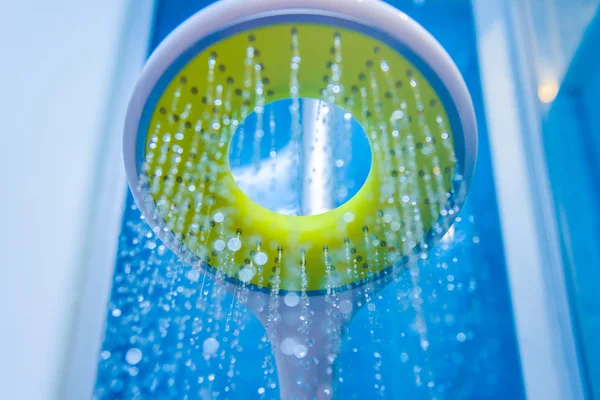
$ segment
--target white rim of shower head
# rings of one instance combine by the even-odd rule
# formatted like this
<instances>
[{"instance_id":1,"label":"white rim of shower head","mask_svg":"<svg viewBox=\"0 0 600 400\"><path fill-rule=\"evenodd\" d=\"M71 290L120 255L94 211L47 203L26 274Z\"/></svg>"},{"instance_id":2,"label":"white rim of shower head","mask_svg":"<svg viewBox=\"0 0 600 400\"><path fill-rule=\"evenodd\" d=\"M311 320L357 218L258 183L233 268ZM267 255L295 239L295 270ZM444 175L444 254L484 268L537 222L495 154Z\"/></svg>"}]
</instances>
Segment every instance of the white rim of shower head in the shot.
<instances>
[{"instance_id":1,"label":"white rim of shower head","mask_svg":"<svg viewBox=\"0 0 600 400\"><path fill-rule=\"evenodd\" d=\"M478 148L476 116L468 89L457 67L442 46L421 26L399 10L379 0L221 0L191 16L166 37L149 58L134 89L127 111L124 135L124 158L127 178L135 200L150 226L167 245L178 242L173 233L163 229L161 222L151 217L153 210L146 206L145 193L140 188L137 154L139 128L145 107L153 90L168 69L179 57L202 39L225 28L264 17L290 16L296 14L333 17L353 22L382 32L411 51L428 66L448 92L451 101L454 105L462 133L463 158L459 160L459 172L462 178L455 190L455 202L461 208L467 195L474 172ZM440 240L441 236L435 238L434 243ZM459 132L454 132L457 148L456 136Z\"/></svg>"}]
</instances>

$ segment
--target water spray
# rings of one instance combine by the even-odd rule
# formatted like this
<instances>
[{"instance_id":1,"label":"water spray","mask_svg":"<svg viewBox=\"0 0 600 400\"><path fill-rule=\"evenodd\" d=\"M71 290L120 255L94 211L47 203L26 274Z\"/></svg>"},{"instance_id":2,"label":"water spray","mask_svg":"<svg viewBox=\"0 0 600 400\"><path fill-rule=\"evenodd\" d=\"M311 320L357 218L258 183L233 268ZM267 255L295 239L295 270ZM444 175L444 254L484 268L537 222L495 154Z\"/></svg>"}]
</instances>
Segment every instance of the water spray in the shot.
<instances>
[{"instance_id":1,"label":"water spray","mask_svg":"<svg viewBox=\"0 0 600 400\"><path fill-rule=\"evenodd\" d=\"M124 154L128 181L138 206L156 235L191 268L210 273L220 288L240 297L265 327L275 355L282 398L328 398L333 395L332 374L344 328L360 308L371 303L373 296L444 236L463 206L472 178L477 151L476 121L471 99L459 71L442 47L418 24L393 7L376 0L223 0L195 14L171 33L150 57L135 89L128 110L124 139ZM289 145L302 211L298 216L279 213L257 203L240 188L232 172L237 146L234 136L251 135L257 155L270 134L262 128L268 105L286 99L290 102ZM345 120L356 119L369 140L363 154L372 160L366 181L350 199L338 205L327 195L335 185L331 154L344 151L345 141L334 140L337 125L323 122L333 107L342 111ZM254 130L243 132L244 122L252 113L258 121ZM255 156L257 171L261 159Z\"/></svg>"}]
</instances>

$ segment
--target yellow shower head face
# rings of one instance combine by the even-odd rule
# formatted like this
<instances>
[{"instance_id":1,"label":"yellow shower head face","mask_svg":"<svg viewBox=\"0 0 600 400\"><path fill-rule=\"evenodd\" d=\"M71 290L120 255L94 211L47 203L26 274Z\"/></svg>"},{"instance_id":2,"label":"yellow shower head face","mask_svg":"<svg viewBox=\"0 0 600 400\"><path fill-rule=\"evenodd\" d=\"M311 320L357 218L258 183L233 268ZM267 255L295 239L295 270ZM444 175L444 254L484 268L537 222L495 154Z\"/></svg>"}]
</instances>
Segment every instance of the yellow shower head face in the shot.
<instances>
[{"instance_id":1,"label":"yellow shower head face","mask_svg":"<svg viewBox=\"0 0 600 400\"><path fill-rule=\"evenodd\" d=\"M146 100L137 127L135 143L136 185L130 180L139 205L166 243L189 263L201 265L230 282L261 290L280 293L295 291L315 294L356 287L384 276L412 254L425 251L450 225L462 202L462 172L458 170L464 149L463 128L454 120L458 111L434 73L422 70L423 62L408 56L397 46L347 24L327 24L318 21L278 18L269 23L239 25L211 36L191 47L166 69ZM342 108L361 124L369 139L371 167L367 180L355 196L342 205L319 215L301 216L282 215L254 203L237 185L229 164L229 152L234 133L251 112L261 112L267 104L287 98L319 99Z\"/></svg>"}]
</instances>

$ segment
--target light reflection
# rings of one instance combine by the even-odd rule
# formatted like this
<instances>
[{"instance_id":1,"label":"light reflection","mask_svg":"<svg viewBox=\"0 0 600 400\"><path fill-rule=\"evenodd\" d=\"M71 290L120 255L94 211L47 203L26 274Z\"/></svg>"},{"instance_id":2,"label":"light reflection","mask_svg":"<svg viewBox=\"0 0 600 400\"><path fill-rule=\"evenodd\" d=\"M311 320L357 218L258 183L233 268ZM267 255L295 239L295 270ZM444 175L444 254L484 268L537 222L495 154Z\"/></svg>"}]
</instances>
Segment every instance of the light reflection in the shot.
<instances>
[{"instance_id":1,"label":"light reflection","mask_svg":"<svg viewBox=\"0 0 600 400\"><path fill-rule=\"evenodd\" d=\"M541 101L546 104L550 103L554 101L558 93L559 89L557 82L553 81L548 81L541 84L538 89L538 96Z\"/></svg>"}]
</instances>

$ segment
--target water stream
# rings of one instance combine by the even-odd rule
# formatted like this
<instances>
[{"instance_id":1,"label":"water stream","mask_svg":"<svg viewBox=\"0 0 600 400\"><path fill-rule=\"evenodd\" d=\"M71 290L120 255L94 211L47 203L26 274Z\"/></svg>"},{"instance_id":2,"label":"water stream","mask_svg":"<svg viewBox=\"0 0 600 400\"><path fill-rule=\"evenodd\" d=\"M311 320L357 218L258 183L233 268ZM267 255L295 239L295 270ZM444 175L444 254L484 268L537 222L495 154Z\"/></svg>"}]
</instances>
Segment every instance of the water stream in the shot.
<instances>
[{"instance_id":1,"label":"water stream","mask_svg":"<svg viewBox=\"0 0 600 400\"><path fill-rule=\"evenodd\" d=\"M447 120L439 114L433 126L423 111L430 106L422 96L419 78L409 73L403 83L393 79L394 65L382 58L368 61L359 87L344 87L343 37L337 34L332 38L331 75L320 99L301 99L299 75L303 67L299 32L292 30L289 99L267 104L261 58L252 44L245 50L242 89L235 89L234 81L220 82L214 77L220 67L217 54L209 57L203 103L213 107L192 124L186 117L198 105L180 100L187 83L181 80L166 112L176 116L172 131L160 125L154 126L143 171L154 171L148 180L151 193L156 195L157 213L167 217L167 226L181 238L192 236L185 246L211 261L212 270L207 270L200 261L190 265L181 261L157 239L129 198L119 249L105 339L100 358L96 397L100 399L174 398L189 399L279 398L277 351L299 362L299 374L289 377L298 387L309 390L312 369L322 368L332 381L319 389L319 398L372 398L466 398L473 395L474 384L458 378L478 373L497 351L498 339L478 344L475 332L490 321L483 313L478 290L481 280L489 279L481 262L477 224L467 208L438 246L431 249L423 240L427 232L424 222L456 211L444 207L452 195L446 188L440 159L453 159ZM267 260L266 243L257 240L247 249L243 230L232 228L228 212L214 209L215 197L222 195L217 181L223 167L219 160L227 157L236 183L253 201L275 212L295 216L317 215L343 205L361 189L372 167L383 178L373 201L380 208L372 224L363 228L364 256L354 256L356 244L346 239L338 256L327 244L320 246L325 281L323 310L314 307L319 301L308 292L309 275L305 248L294 254L279 245L275 260ZM300 291L287 293L281 289L284 270L291 261L299 271ZM349 276L361 284L355 298L347 298L340 277ZM380 285L371 269L392 266L390 285ZM286 315L297 315L296 331L277 331ZM260 305L251 304L254 288L267 290L267 301ZM339 105L344 97L362 111L356 116ZM237 90L243 101L240 110L232 110L231 101ZM316 357L317 340L325 340L326 356ZM409 97L397 95L400 85L410 85ZM240 268L234 260L241 252L249 254ZM390 115L380 105L384 99L394 105ZM326 336L319 335L320 320L325 319ZM181 146L184 135L192 135L189 147ZM267 268L273 270L267 281L262 274ZM343 218L350 223L356 216L350 213ZM382 161L372 166L372 157Z\"/></svg>"}]
</instances>

